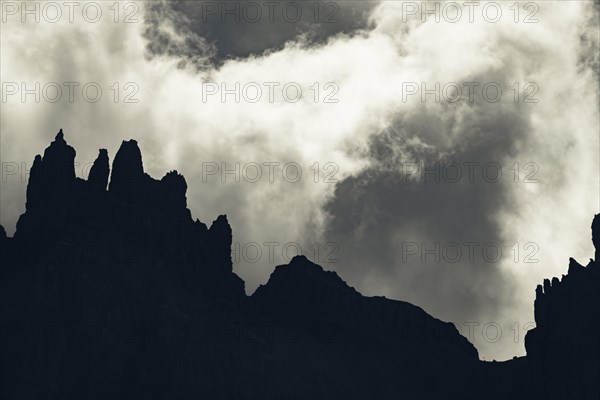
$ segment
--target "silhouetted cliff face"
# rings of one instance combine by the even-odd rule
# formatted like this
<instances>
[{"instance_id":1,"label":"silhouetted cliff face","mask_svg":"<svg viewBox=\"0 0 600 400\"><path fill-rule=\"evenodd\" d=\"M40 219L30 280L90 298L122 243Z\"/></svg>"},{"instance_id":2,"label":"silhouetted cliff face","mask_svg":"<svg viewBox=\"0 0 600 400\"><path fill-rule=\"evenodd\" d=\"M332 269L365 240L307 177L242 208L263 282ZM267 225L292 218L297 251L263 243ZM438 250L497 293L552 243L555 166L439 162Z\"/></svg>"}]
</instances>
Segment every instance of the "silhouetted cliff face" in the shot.
<instances>
[{"instance_id":1,"label":"silhouetted cliff face","mask_svg":"<svg viewBox=\"0 0 600 400\"><path fill-rule=\"evenodd\" d=\"M538 327L527 335L528 357L504 363L479 363L475 349L451 324L437 320L410 303L360 295L334 272L329 272L300 255L288 264L276 267L268 282L247 298L242 281L232 271L231 251L232 231L225 215L218 216L209 228L198 220L193 221L186 206L186 181L177 171L169 172L159 182L144 172L141 152L135 140L122 142L110 172L108 151L100 150L87 181L74 177L75 150L66 143L61 130L42 157L36 155L27 190L27 210L19 219L14 237L9 239L0 225L0 398L207 398L315 398L332 399L399 398L422 399L553 397L558 392L561 398L596 398L591 376L598 371L598 257L585 268L572 260L568 276L537 289L536 312ZM600 239L600 216L594 220L593 239L597 251Z\"/></svg>"},{"instance_id":2,"label":"silhouetted cliff face","mask_svg":"<svg viewBox=\"0 0 600 400\"><path fill-rule=\"evenodd\" d=\"M108 153L106 149L100 149L99 154L92 167L90 170L88 180L90 183L96 185L103 190L107 190L106 189L108 182L109 174L110 170Z\"/></svg>"},{"instance_id":3,"label":"silhouetted cliff face","mask_svg":"<svg viewBox=\"0 0 600 400\"><path fill-rule=\"evenodd\" d=\"M571 257L567 275L560 280L555 277L551 280L545 279L542 286L538 285L536 290L535 311L536 328L528 332L525 342L528 359L534 375L534 389L542 398L579 399L600 399L600 385L597 380L600 375L600 256L600 213L594 219L592 226L592 240L596 247L595 260L591 260L585 268Z\"/></svg>"},{"instance_id":4,"label":"silhouetted cliff face","mask_svg":"<svg viewBox=\"0 0 600 400\"><path fill-rule=\"evenodd\" d=\"M220 216L209 230L198 221L194 222L186 205L186 183L184 178L175 171L168 173L159 181L144 173L141 154L136 141L124 141L114 159L109 190L106 190L109 172L107 151L102 149L92 167L88 181L76 178L74 172L75 150L67 144L61 130L44 153L44 157L36 156L31 171L27 191L27 211L19 219L14 237L15 244L37 247L41 260L58 245L65 248L62 252L75 259L84 253L92 254L93 262L117 264L141 263L150 271L157 268L167 270L172 274L185 277L184 281L191 289L200 291L203 295L238 300L244 296L243 281L232 272L230 253L231 231L226 216Z\"/></svg>"}]
</instances>

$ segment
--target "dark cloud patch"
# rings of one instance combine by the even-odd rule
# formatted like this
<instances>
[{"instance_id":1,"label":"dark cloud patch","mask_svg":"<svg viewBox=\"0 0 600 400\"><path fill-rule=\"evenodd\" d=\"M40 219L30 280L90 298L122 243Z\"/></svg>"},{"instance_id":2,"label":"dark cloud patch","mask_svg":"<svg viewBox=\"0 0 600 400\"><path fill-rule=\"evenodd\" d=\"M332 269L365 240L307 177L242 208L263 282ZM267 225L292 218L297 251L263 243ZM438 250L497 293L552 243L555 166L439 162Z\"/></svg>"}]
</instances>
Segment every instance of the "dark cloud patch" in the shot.
<instances>
[{"instance_id":1,"label":"dark cloud patch","mask_svg":"<svg viewBox=\"0 0 600 400\"><path fill-rule=\"evenodd\" d=\"M202 69L206 67L208 62L218 65L225 60L233 58L243 58L282 48L286 42L300 40L307 45L314 45L326 42L329 37L341 33L350 34L368 26L369 13L379 3L374 1L342 1L338 2L321 0L317 1L175 1L150 3L147 7L145 36L149 42L147 47L149 56L161 55L176 56L182 58L182 66L191 63ZM163 29L171 25L174 29Z\"/></svg>"},{"instance_id":2,"label":"dark cloud patch","mask_svg":"<svg viewBox=\"0 0 600 400\"><path fill-rule=\"evenodd\" d=\"M600 0L595 0L591 10L590 15L586 23L585 29L582 29L579 37L581 47L579 63L582 70L588 69L593 72L596 80L600 74L600 27L598 21L600 21Z\"/></svg>"},{"instance_id":3,"label":"dark cloud patch","mask_svg":"<svg viewBox=\"0 0 600 400\"><path fill-rule=\"evenodd\" d=\"M339 263L331 266L357 286L375 295L382 288L369 286L385 285L392 297L418 304L434 315L444 319L459 322L495 315L510 304L515 286L512 278L501 271L500 262L512 256L510 249L512 243L504 241L496 217L500 211L510 206L507 199L509 185L515 185L507 158L515 155L520 141L525 139L529 130L528 113L524 105L512 103L488 103L476 97L474 104L423 104L413 113L398 116L393 127L372 137L369 150L372 166L358 175L340 182L325 209L330 216L326 237L340 245ZM501 248L502 258L496 262L495 245L483 252L483 245L494 243ZM439 262L434 253L425 253L439 245ZM502 168L503 175L496 180L496 164ZM456 245L460 248L461 254L457 261ZM460 179L456 179L458 170L455 165L460 166ZM424 166L431 172L422 174ZM484 173L484 166L492 166Z\"/></svg>"},{"instance_id":4,"label":"dark cloud patch","mask_svg":"<svg viewBox=\"0 0 600 400\"><path fill-rule=\"evenodd\" d=\"M217 50L214 45L204 38L197 35L193 30L193 22L183 14L173 9L173 4L169 2L159 1L146 3L144 16L145 20L144 36L148 41L146 48L148 59L158 55L176 57L180 58L179 66L183 68L188 65L194 66L198 69L204 69L210 66Z\"/></svg>"}]
</instances>

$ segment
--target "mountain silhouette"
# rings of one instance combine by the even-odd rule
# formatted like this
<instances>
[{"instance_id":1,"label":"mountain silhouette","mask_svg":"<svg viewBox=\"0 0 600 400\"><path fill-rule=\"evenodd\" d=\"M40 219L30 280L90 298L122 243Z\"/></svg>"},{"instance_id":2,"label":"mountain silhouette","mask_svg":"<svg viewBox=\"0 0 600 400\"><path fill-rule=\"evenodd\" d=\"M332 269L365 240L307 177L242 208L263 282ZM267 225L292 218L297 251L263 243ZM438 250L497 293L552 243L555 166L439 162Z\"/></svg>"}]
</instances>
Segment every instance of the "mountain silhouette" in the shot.
<instances>
[{"instance_id":1,"label":"mountain silhouette","mask_svg":"<svg viewBox=\"0 0 600 400\"><path fill-rule=\"evenodd\" d=\"M504 398L598 399L600 288L600 214L593 219L592 236L597 253L586 267L571 259L567 276L538 285L535 306L536 327L526 335L527 356L505 362L480 362L476 349L452 324L438 320L410 303L378 297L364 297L339 277L300 255L275 269L266 284L259 287L251 297L245 294L243 281L233 272L231 256L232 230L225 215L218 216L210 227L192 217L186 202L187 185L183 176L172 170L158 181L145 173L140 148L135 140L123 141L110 167L109 153L102 148L85 181L74 175L75 150L68 145L61 130L42 156L36 155L28 181L26 211L19 219L14 237L9 238L0 225L1 266L0 271L0 397L82 399L131 398L229 399L234 398L413 399Z\"/></svg>"}]
</instances>

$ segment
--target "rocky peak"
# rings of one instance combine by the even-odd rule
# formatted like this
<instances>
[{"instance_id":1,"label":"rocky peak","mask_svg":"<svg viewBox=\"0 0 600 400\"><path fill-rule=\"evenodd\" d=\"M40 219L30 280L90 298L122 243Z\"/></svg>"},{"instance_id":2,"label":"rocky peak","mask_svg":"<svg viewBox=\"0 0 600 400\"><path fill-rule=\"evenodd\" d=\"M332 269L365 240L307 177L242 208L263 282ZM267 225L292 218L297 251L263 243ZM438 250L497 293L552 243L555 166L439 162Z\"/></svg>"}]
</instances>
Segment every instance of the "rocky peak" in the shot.
<instances>
[{"instance_id":1,"label":"rocky peak","mask_svg":"<svg viewBox=\"0 0 600 400\"><path fill-rule=\"evenodd\" d=\"M115 156L113 163L110 181L109 190L112 194L125 200L133 200L139 198L141 194L140 189L142 188L145 175L144 172L141 152L138 146L137 141L132 139L128 141L123 141Z\"/></svg>"},{"instance_id":2,"label":"rocky peak","mask_svg":"<svg viewBox=\"0 0 600 400\"><path fill-rule=\"evenodd\" d=\"M231 239L232 235L232 230L230 226L226 215L219 215L215 221L214 220L209 230L209 232L222 238L227 238Z\"/></svg>"},{"instance_id":3,"label":"rocky peak","mask_svg":"<svg viewBox=\"0 0 600 400\"><path fill-rule=\"evenodd\" d=\"M72 147L65 141L62 129L60 129L55 138L48 148L45 149L43 161L47 174L47 178L57 178L61 182L75 181L74 161L76 153L73 147Z\"/></svg>"},{"instance_id":4,"label":"rocky peak","mask_svg":"<svg viewBox=\"0 0 600 400\"><path fill-rule=\"evenodd\" d=\"M184 177L176 171L169 171L161 180L161 206L167 209L185 209L187 206L186 194L187 188L187 184Z\"/></svg>"},{"instance_id":5,"label":"rocky peak","mask_svg":"<svg viewBox=\"0 0 600 400\"><path fill-rule=\"evenodd\" d=\"M185 218L189 217L186 198L187 184L184 177L176 171L169 172L160 180L156 180L144 172L141 152L136 139L127 141L123 141L114 159L109 187L109 192L114 196L124 201L152 208L168 214Z\"/></svg>"},{"instance_id":6,"label":"rocky peak","mask_svg":"<svg viewBox=\"0 0 600 400\"><path fill-rule=\"evenodd\" d=\"M90 170L88 178L88 182L105 190L107 186L108 182L109 174L110 170L108 153L106 149L100 149L99 154Z\"/></svg>"},{"instance_id":7,"label":"rocky peak","mask_svg":"<svg viewBox=\"0 0 600 400\"><path fill-rule=\"evenodd\" d=\"M525 344L529 365L537 371L537 380L532 383L537 394L543 398L597 398L598 390L590 385L582 385L583 382L593 382L600 372L600 364L597 357L600 350L598 339L600 335L600 217L596 215L592 224L592 240L596 248L595 256L597 260L591 260L586 267L570 257L567 275L563 275L561 279L554 277L550 280L544 278L543 287L539 284L536 289L536 299L534 304L536 327L526 333ZM571 388L569 395L560 392L567 386ZM589 377L582 380L582 376Z\"/></svg>"},{"instance_id":8,"label":"rocky peak","mask_svg":"<svg viewBox=\"0 0 600 400\"><path fill-rule=\"evenodd\" d=\"M563 275L561 279L554 277L551 279L543 279L543 285L536 286L536 310L543 307L543 303L544 299L549 297L558 292L564 284L574 285L578 282L586 280L585 276L589 274L588 269L598 268L597 265L600 260L599 252L600 248L600 214L596 214L592 223L592 241L595 247L596 260L591 260L587 267L585 267L574 259L569 257L569 263L567 275Z\"/></svg>"},{"instance_id":9,"label":"rocky peak","mask_svg":"<svg viewBox=\"0 0 600 400\"><path fill-rule=\"evenodd\" d=\"M227 215L219 215L208 230L208 242L210 247L210 251L214 256L214 261L221 269L224 264L229 271L233 269L231 257L232 234L232 230L227 219Z\"/></svg>"},{"instance_id":10,"label":"rocky peak","mask_svg":"<svg viewBox=\"0 0 600 400\"><path fill-rule=\"evenodd\" d=\"M349 286L340 278L336 272L332 271L326 271L319 265L311 261L304 255L298 255L293 257L289 264L277 266L269 279L269 284L272 279L274 283L278 281L283 282L288 282L297 285L305 284L322 286L324 290L341 290L355 294L359 293Z\"/></svg>"},{"instance_id":11,"label":"rocky peak","mask_svg":"<svg viewBox=\"0 0 600 400\"><path fill-rule=\"evenodd\" d=\"M298 316L302 315L307 318L313 318L317 316L328 319L330 313L343 314L347 311L331 306L340 302L349 302L347 309L354 308L350 304L362 297L355 289L349 286L334 271L326 271L320 266L312 262L305 255L297 255L288 264L276 266L265 285L260 285L252 296L253 300L257 302L263 308L278 315L293 313Z\"/></svg>"},{"instance_id":12,"label":"rocky peak","mask_svg":"<svg viewBox=\"0 0 600 400\"><path fill-rule=\"evenodd\" d=\"M51 204L62 204L69 193L76 180L74 165L74 161L76 154L75 150L65 141L62 129L57 134L54 141L45 149L43 157L36 155L30 172L30 176L27 191L27 208Z\"/></svg>"}]
</instances>

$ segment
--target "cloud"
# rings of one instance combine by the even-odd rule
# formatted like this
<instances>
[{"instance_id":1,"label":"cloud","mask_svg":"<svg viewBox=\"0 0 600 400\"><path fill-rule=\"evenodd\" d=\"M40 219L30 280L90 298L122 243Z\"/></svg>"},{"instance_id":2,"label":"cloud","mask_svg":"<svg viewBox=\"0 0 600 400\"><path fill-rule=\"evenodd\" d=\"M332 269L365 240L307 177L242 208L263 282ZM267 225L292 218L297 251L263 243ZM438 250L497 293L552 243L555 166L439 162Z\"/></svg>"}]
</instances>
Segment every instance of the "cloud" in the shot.
<instances>
[{"instance_id":1,"label":"cloud","mask_svg":"<svg viewBox=\"0 0 600 400\"><path fill-rule=\"evenodd\" d=\"M507 101L492 103L480 98L471 103L436 103L433 98L410 112L399 111L391 125L372 139L368 156L374 161L362 172L341 182L326 207L330 216L327 237L339 243L343 250L338 271L362 289L374 294L384 292L390 297L404 299L420 305L433 314L460 324L474 321L480 324L474 341L485 357L503 359L524 351L522 337L516 344L511 330L532 320L533 288L544 278L565 273L569 255L584 258L592 253L589 232L591 217L598 209L598 140L597 43L590 38L597 36L598 26L587 23L583 7L544 7L539 17L542 22L528 28L528 35L517 26L472 25L466 30L441 24L422 24L406 30L391 22L399 13L390 12L386 3L378 10L384 23L378 27L397 37L406 57L420 66L430 88L437 82L496 82L506 89L515 82L536 82L540 89L538 103ZM501 166L505 177L492 184L478 168L471 184L465 162ZM455 264L453 246L444 258L444 245L477 241L480 247L472 261L467 258L467 247L461 244L462 256ZM411 173L415 163L423 162L431 171L438 162L441 171L449 169L450 178L440 172L430 174L428 183L424 183L420 174ZM504 330L503 339L496 344L483 335L482 326L497 321ZM480 250L485 243L497 243L505 254L498 262L488 262ZM462 178L455 182L451 163L462 166ZM441 261L425 251L435 249L440 244ZM539 183L527 182L527 174L536 172ZM410 257L413 243L425 247ZM572 31L571 26L585 26L580 32Z\"/></svg>"},{"instance_id":2,"label":"cloud","mask_svg":"<svg viewBox=\"0 0 600 400\"><path fill-rule=\"evenodd\" d=\"M167 54L180 56L183 63L191 62L200 69L205 69L207 60L217 65L222 65L227 59L244 58L282 49L286 43L301 39L313 45L326 42L329 37L342 33L348 34L367 27L369 12L377 5L376 1L352 1L334 2L321 0L309 2L287 1L255 2L257 1L166 1L153 3L146 14L146 29L144 35L149 39L148 50L150 56Z\"/></svg>"}]
</instances>

